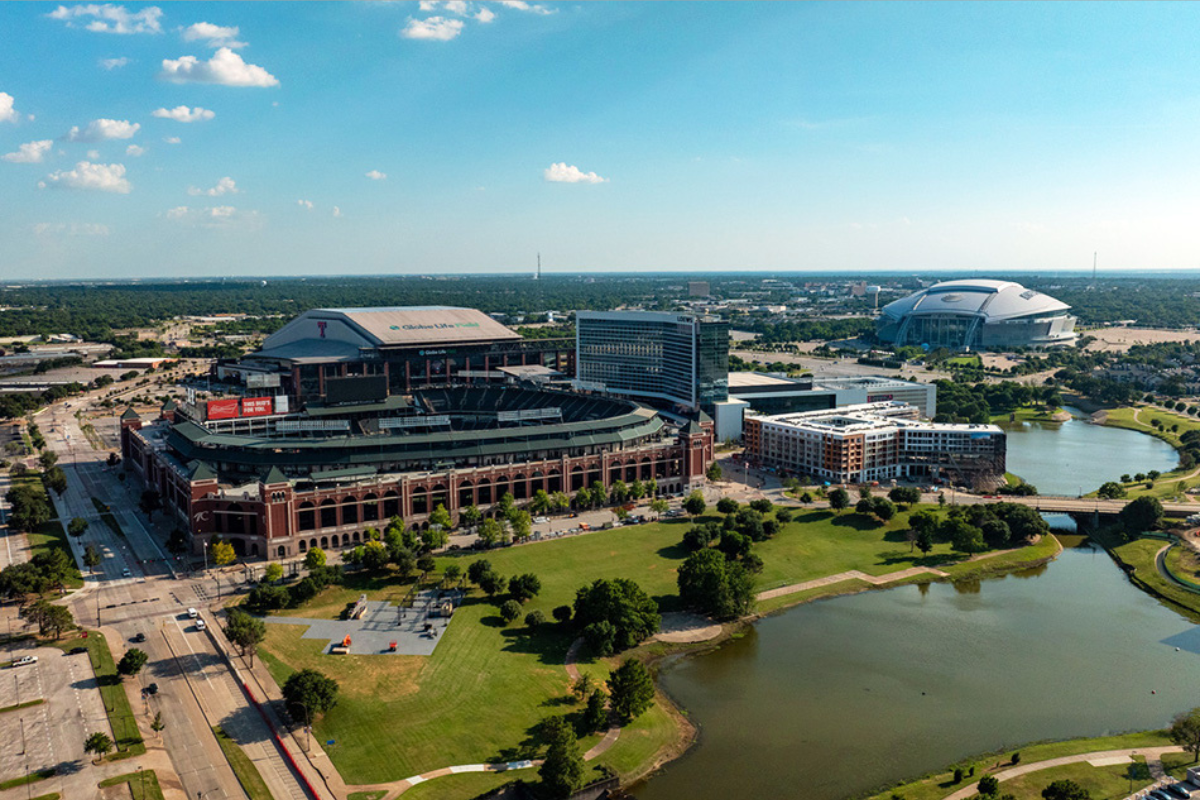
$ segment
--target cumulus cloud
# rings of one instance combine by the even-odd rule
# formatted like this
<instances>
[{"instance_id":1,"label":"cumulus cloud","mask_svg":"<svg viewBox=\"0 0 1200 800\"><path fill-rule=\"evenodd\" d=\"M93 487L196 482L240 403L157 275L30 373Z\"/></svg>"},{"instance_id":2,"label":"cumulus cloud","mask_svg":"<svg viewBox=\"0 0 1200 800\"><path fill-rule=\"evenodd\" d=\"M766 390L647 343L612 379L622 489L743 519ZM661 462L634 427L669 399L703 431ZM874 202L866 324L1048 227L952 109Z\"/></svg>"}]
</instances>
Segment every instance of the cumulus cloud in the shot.
<instances>
[{"instance_id":1,"label":"cumulus cloud","mask_svg":"<svg viewBox=\"0 0 1200 800\"><path fill-rule=\"evenodd\" d=\"M46 153L50 151L53 144L52 140L41 140L19 145L18 150L2 156L3 160L13 163L41 163Z\"/></svg>"},{"instance_id":2,"label":"cumulus cloud","mask_svg":"<svg viewBox=\"0 0 1200 800\"><path fill-rule=\"evenodd\" d=\"M342 212L339 206L334 206L332 210L332 215L334 218L338 218L342 217Z\"/></svg>"},{"instance_id":3,"label":"cumulus cloud","mask_svg":"<svg viewBox=\"0 0 1200 800\"><path fill-rule=\"evenodd\" d=\"M527 12L542 15L548 15L557 13L557 9L552 9L542 5L525 2L524 0L500 0L500 5L509 9Z\"/></svg>"},{"instance_id":4,"label":"cumulus cloud","mask_svg":"<svg viewBox=\"0 0 1200 800\"><path fill-rule=\"evenodd\" d=\"M229 177L222 177L213 188L206 189L202 189L195 187L189 187L187 191L189 195L195 196L204 195L212 197L221 196L227 194L236 194L240 191L237 187L235 181Z\"/></svg>"},{"instance_id":5,"label":"cumulus cloud","mask_svg":"<svg viewBox=\"0 0 1200 800\"><path fill-rule=\"evenodd\" d=\"M247 43L237 40L240 29L236 26L220 26L206 22L198 22L184 29L182 38L186 41L204 41L209 47L227 47L237 49L247 46Z\"/></svg>"},{"instance_id":6,"label":"cumulus cloud","mask_svg":"<svg viewBox=\"0 0 1200 800\"><path fill-rule=\"evenodd\" d=\"M39 236L46 236L60 234L72 236L108 236L110 231L107 225L95 223L53 223L43 222L33 225L33 232Z\"/></svg>"},{"instance_id":7,"label":"cumulus cloud","mask_svg":"<svg viewBox=\"0 0 1200 800\"><path fill-rule=\"evenodd\" d=\"M137 145L129 145L126 149L126 154L130 156L137 157L143 155L146 151L146 149Z\"/></svg>"},{"instance_id":8,"label":"cumulus cloud","mask_svg":"<svg viewBox=\"0 0 1200 800\"><path fill-rule=\"evenodd\" d=\"M81 4L69 7L61 6L46 16L52 19L64 21L68 27L77 27L81 22L88 31L120 34L161 33L160 19L163 12L158 7L152 6L136 12L131 12L121 5L107 4Z\"/></svg>"},{"instance_id":9,"label":"cumulus cloud","mask_svg":"<svg viewBox=\"0 0 1200 800\"><path fill-rule=\"evenodd\" d=\"M372 180L383 180L387 178L387 174L382 172L378 170L373 169L365 174L365 178L366 177Z\"/></svg>"},{"instance_id":10,"label":"cumulus cloud","mask_svg":"<svg viewBox=\"0 0 1200 800\"><path fill-rule=\"evenodd\" d=\"M92 160L99 160L100 156L99 150L95 149L87 150L87 157Z\"/></svg>"},{"instance_id":11,"label":"cumulus cloud","mask_svg":"<svg viewBox=\"0 0 1200 800\"><path fill-rule=\"evenodd\" d=\"M299 206L307 209L308 210L312 210L314 206L313 202L308 200L301 199L297 201Z\"/></svg>"},{"instance_id":12,"label":"cumulus cloud","mask_svg":"<svg viewBox=\"0 0 1200 800\"><path fill-rule=\"evenodd\" d=\"M578 183L584 183L595 184L605 182L609 179L604 178L593 172L584 172L574 165L568 165L564 162L553 163L549 168L544 170L544 179L549 182Z\"/></svg>"},{"instance_id":13,"label":"cumulus cloud","mask_svg":"<svg viewBox=\"0 0 1200 800\"><path fill-rule=\"evenodd\" d=\"M124 120L101 119L92 120L85 129L81 129L77 126L73 127L65 137L67 141L88 143L116 139L130 139L140 128L140 124Z\"/></svg>"},{"instance_id":14,"label":"cumulus cloud","mask_svg":"<svg viewBox=\"0 0 1200 800\"><path fill-rule=\"evenodd\" d=\"M482 23L488 23L494 20L497 15L489 9L485 7L479 10L474 16L476 20Z\"/></svg>"},{"instance_id":15,"label":"cumulus cloud","mask_svg":"<svg viewBox=\"0 0 1200 800\"><path fill-rule=\"evenodd\" d=\"M121 164L98 164L80 160L72 171L57 171L47 176L45 180L39 183L41 188L51 187L101 191L126 194L133 188L125 176L125 167Z\"/></svg>"},{"instance_id":16,"label":"cumulus cloud","mask_svg":"<svg viewBox=\"0 0 1200 800\"><path fill-rule=\"evenodd\" d=\"M185 123L210 120L215 117L215 112L198 106L191 109L183 104L172 109L162 108L157 109L152 112L152 117L167 119Z\"/></svg>"},{"instance_id":17,"label":"cumulus cloud","mask_svg":"<svg viewBox=\"0 0 1200 800\"><path fill-rule=\"evenodd\" d=\"M449 19L438 15L421 20L410 18L405 28L401 30L400 35L405 38L418 40L437 41L448 41L457 37L462 31L464 24L461 20Z\"/></svg>"},{"instance_id":18,"label":"cumulus cloud","mask_svg":"<svg viewBox=\"0 0 1200 800\"><path fill-rule=\"evenodd\" d=\"M164 214L167 219L187 225L209 228L255 230L261 227L262 222L261 215L256 211L244 211L232 206L222 205L202 208L196 207L180 206L169 209Z\"/></svg>"},{"instance_id":19,"label":"cumulus cloud","mask_svg":"<svg viewBox=\"0 0 1200 800\"><path fill-rule=\"evenodd\" d=\"M128 64L130 60L128 57L117 57L113 58L104 58L99 60L99 66L104 69L110 71L124 66Z\"/></svg>"},{"instance_id":20,"label":"cumulus cloud","mask_svg":"<svg viewBox=\"0 0 1200 800\"><path fill-rule=\"evenodd\" d=\"M246 63L240 56L227 46L222 46L209 61L202 61L193 56L184 56L175 60L163 59L160 78L175 83L203 83L242 87L270 87L279 85L279 81L262 67Z\"/></svg>"},{"instance_id":21,"label":"cumulus cloud","mask_svg":"<svg viewBox=\"0 0 1200 800\"><path fill-rule=\"evenodd\" d=\"M15 101L14 97L4 92L0 92L0 122L17 122L21 115L15 109Z\"/></svg>"},{"instance_id":22,"label":"cumulus cloud","mask_svg":"<svg viewBox=\"0 0 1200 800\"><path fill-rule=\"evenodd\" d=\"M164 137L163 141L168 144L177 145L181 143L181 138L176 136L169 137Z\"/></svg>"}]
</instances>

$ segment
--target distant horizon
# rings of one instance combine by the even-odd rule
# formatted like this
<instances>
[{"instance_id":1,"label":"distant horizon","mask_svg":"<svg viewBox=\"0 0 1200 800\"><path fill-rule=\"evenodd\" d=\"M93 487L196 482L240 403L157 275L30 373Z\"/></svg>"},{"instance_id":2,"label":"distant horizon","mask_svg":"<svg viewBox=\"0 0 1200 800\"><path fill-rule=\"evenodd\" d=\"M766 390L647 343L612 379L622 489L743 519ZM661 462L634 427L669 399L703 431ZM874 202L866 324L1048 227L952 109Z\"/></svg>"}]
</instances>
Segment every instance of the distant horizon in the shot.
<instances>
[{"instance_id":1,"label":"distant horizon","mask_svg":"<svg viewBox=\"0 0 1200 800\"><path fill-rule=\"evenodd\" d=\"M357 274L520 274L541 255L544 272L611 274L636 271L702 274L736 270L854 274L876 263L898 273L1045 274L1088 271L1095 251L1105 274L1200 271L1200 152L1197 148L1200 4L1192 3L517 2L404 0L360 3L231 2L0 4L0 230L0 280L325 275L349 267Z\"/></svg>"}]
</instances>

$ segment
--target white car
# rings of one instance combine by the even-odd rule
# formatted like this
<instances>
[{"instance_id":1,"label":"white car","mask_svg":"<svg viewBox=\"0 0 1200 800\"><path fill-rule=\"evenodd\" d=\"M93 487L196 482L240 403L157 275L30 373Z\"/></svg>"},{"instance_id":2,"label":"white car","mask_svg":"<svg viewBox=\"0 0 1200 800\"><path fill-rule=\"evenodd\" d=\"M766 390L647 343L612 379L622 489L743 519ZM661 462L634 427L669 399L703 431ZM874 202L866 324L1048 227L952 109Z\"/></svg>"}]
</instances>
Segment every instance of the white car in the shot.
<instances>
[{"instance_id":1,"label":"white car","mask_svg":"<svg viewBox=\"0 0 1200 800\"><path fill-rule=\"evenodd\" d=\"M549 523L549 518L542 516L533 518L533 522L539 524L544 524Z\"/></svg>"},{"instance_id":2,"label":"white car","mask_svg":"<svg viewBox=\"0 0 1200 800\"><path fill-rule=\"evenodd\" d=\"M29 665L37 663L39 657L32 655L27 655L13 661L12 666L16 667Z\"/></svg>"},{"instance_id":3,"label":"white car","mask_svg":"<svg viewBox=\"0 0 1200 800\"><path fill-rule=\"evenodd\" d=\"M199 614L196 608L190 606L187 610L188 617L194 619L198 618Z\"/></svg>"},{"instance_id":4,"label":"white car","mask_svg":"<svg viewBox=\"0 0 1200 800\"><path fill-rule=\"evenodd\" d=\"M195 626L198 631L204 631L206 628L206 624L204 620L197 618L195 622Z\"/></svg>"}]
</instances>

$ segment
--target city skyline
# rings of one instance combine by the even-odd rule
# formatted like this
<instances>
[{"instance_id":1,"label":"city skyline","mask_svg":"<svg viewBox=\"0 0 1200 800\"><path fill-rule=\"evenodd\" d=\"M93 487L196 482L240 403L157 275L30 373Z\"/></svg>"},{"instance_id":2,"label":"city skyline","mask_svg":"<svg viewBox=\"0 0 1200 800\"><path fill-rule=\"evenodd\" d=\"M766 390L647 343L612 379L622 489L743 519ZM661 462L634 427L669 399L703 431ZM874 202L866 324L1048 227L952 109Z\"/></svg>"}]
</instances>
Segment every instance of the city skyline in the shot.
<instances>
[{"instance_id":1,"label":"city skyline","mask_svg":"<svg viewBox=\"0 0 1200 800\"><path fill-rule=\"evenodd\" d=\"M1196 156L1190 144L1199 109L1190 79L1199 58L1191 49L1200 11L1190 4L626 4L401 2L340 4L0 5L6 44L0 65L0 277L8 280L532 271L538 251L546 273L605 271L1017 272L1087 270L1097 250L1102 270L1195 270Z\"/></svg>"}]
</instances>

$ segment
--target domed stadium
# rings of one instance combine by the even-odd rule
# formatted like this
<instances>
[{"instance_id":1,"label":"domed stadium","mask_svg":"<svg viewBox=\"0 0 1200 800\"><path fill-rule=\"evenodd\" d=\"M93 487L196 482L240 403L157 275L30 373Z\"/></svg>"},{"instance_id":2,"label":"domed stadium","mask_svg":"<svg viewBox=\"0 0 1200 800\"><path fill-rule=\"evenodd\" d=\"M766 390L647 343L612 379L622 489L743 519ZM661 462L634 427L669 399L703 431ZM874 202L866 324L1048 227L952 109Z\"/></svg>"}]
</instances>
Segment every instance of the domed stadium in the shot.
<instances>
[{"instance_id":1,"label":"domed stadium","mask_svg":"<svg viewBox=\"0 0 1200 800\"><path fill-rule=\"evenodd\" d=\"M877 336L881 341L895 345L915 345L931 349L944 347L954 350L1065 346L1076 342L1075 317L1069 314L1070 307L1063 302L1014 282L990 280L959 280L939 283L885 306L877 321Z\"/></svg>"}]
</instances>

